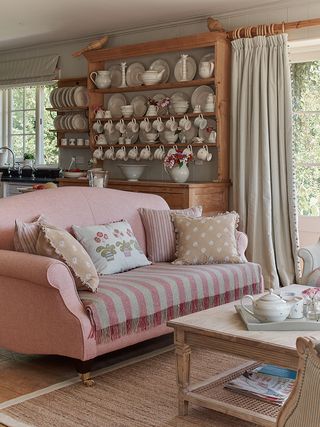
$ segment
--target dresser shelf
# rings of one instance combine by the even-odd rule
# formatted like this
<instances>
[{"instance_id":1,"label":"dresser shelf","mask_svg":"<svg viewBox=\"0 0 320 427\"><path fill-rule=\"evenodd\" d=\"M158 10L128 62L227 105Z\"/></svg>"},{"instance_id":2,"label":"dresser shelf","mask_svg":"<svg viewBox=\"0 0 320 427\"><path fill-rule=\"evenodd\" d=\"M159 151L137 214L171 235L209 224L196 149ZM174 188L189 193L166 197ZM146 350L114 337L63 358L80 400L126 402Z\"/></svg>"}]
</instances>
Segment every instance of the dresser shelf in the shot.
<instances>
[{"instance_id":1,"label":"dresser shelf","mask_svg":"<svg viewBox=\"0 0 320 427\"><path fill-rule=\"evenodd\" d=\"M182 114L165 115L151 116L133 116L129 118L126 118L122 117L123 121L130 121L134 118L138 121L142 121L146 118L147 118L151 121L155 120L159 117L163 120L167 120L173 117L177 120L183 118L186 114L189 118L195 118L202 114L204 118L215 118L217 113L213 112L195 113L192 112L188 113L189 112ZM120 121L121 117L119 118L104 119L99 119L93 118L92 122L100 121L101 122L108 122L109 120L116 121Z\"/></svg>"}]
</instances>

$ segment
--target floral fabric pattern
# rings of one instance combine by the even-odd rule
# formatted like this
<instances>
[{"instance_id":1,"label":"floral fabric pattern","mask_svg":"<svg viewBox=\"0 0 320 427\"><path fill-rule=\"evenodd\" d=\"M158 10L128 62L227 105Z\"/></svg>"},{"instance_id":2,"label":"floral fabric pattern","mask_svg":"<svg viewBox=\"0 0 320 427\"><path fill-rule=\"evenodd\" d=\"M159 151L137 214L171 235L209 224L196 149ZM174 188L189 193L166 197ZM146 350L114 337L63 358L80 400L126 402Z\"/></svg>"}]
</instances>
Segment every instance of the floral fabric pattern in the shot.
<instances>
[{"instance_id":1,"label":"floral fabric pattern","mask_svg":"<svg viewBox=\"0 0 320 427\"><path fill-rule=\"evenodd\" d=\"M85 227L72 226L73 230L76 237L89 254L96 268L98 274L105 275L119 273L138 267L145 266L151 264L147 259L134 235L130 225L126 220L121 221L103 225L96 225Z\"/></svg>"}]
</instances>

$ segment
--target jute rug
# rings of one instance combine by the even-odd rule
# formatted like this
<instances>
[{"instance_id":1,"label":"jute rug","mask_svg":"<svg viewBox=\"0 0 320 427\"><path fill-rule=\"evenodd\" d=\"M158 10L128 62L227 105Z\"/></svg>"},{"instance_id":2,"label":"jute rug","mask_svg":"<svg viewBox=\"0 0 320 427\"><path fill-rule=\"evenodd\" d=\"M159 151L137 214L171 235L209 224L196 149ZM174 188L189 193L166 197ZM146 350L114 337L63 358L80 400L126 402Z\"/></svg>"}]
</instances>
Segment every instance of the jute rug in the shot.
<instances>
[{"instance_id":1,"label":"jute rug","mask_svg":"<svg viewBox=\"0 0 320 427\"><path fill-rule=\"evenodd\" d=\"M2 411L4 417L8 416L20 423L37 427L194 427L253 427L254 424L246 422L208 410L191 406L188 417L177 417L177 393L175 371L175 358L173 350L155 356L95 377L96 385L91 388L86 388L81 384L74 384L47 394L7 408ZM195 350L192 354L191 371L193 380L200 380L243 363L243 359L203 350Z\"/></svg>"}]
</instances>

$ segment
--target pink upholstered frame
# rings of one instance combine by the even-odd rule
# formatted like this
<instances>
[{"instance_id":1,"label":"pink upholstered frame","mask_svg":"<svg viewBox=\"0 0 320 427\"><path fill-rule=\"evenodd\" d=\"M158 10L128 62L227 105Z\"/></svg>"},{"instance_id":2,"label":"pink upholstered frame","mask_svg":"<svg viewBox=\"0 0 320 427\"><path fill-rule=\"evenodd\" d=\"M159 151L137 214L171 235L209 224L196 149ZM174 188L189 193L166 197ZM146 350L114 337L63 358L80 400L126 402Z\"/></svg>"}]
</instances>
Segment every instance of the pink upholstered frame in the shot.
<instances>
[{"instance_id":1,"label":"pink upholstered frame","mask_svg":"<svg viewBox=\"0 0 320 427\"><path fill-rule=\"evenodd\" d=\"M46 216L49 222L67 229L73 224L82 225L100 224L125 218L129 221L141 246L145 250L146 245L143 227L137 208L168 209L167 203L160 196L126 192L109 189L97 189L81 187L66 187L57 189L45 190L0 200L0 347L27 354L59 354L82 360L88 360L100 355L170 332L169 328L162 326L121 338L111 343L97 345L94 339L90 338L91 324L76 290L74 280L67 266L59 261L50 258L13 251L13 235L15 217L29 223L40 214ZM243 254L247 244L246 235L238 234L238 244Z\"/></svg>"}]
</instances>

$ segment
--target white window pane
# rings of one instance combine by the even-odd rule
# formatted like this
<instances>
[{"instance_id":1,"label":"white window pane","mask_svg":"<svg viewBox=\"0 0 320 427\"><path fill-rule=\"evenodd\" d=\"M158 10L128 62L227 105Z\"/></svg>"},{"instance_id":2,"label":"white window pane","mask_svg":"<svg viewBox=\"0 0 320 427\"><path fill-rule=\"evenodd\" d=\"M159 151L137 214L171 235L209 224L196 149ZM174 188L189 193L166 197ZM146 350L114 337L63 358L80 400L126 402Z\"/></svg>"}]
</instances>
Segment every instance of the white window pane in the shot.
<instances>
[{"instance_id":1,"label":"white window pane","mask_svg":"<svg viewBox=\"0 0 320 427\"><path fill-rule=\"evenodd\" d=\"M33 133L32 134L36 132L36 114L35 110L30 110L32 111L26 111L25 114L25 133L29 134Z\"/></svg>"},{"instance_id":2,"label":"white window pane","mask_svg":"<svg viewBox=\"0 0 320 427\"><path fill-rule=\"evenodd\" d=\"M23 112L21 111L15 111L17 112L12 112L12 123L11 134L22 134L24 133L23 120Z\"/></svg>"},{"instance_id":3,"label":"white window pane","mask_svg":"<svg viewBox=\"0 0 320 427\"><path fill-rule=\"evenodd\" d=\"M36 87L26 87L25 90L25 109L35 109L36 107Z\"/></svg>"},{"instance_id":4,"label":"white window pane","mask_svg":"<svg viewBox=\"0 0 320 427\"><path fill-rule=\"evenodd\" d=\"M19 135L15 135L11 137L12 149L14 151L16 159L17 158L22 158L24 153L23 146L23 136Z\"/></svg>"},{"instance_id":5,"label":"white window pane","mask_svg":"<svg viewBox=\"0 0 320 427\"><path fill-rule=\"evenodd\" d=\"M24 155L25 153L32 154L35 158L36 152L36 136L35 134L33 135L26 135L25 138L25 148Z\"/></svg>"},{"instance_id":6,"label":"white window pane","mask_svg":"<svg viewBox=\"0 0 320 427\"><path fill-rule=\"evenodd\" d=\"M15 88L11 89L12 97L12 110L23 110L24 106L23 102L24 92L24 88L20 87L22 88Z\"/></svg>"}]
</instances>

